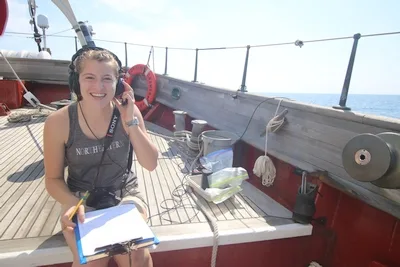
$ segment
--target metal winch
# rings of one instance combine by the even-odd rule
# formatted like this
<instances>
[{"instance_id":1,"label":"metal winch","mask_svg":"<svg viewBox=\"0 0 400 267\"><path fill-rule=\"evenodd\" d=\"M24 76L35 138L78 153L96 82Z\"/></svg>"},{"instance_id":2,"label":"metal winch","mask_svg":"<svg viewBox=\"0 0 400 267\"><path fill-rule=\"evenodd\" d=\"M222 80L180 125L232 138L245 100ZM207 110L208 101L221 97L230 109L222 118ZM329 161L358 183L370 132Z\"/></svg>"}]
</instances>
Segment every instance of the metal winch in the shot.
<instances>
[{"instance_id":1,"label":"metal winch","mask_svg":"<svg viewBox=\"0 0 400 267\"><path fill-rule=\"evenodd\" d=\"M342 161L345 171L353 178L359 181L366 182L370 182L378 187L394 189L400 188L400 133L386 132L377 134L376 135L367 133L358 135L348 141L342 152Z\"/></svg>"}]
</instances>

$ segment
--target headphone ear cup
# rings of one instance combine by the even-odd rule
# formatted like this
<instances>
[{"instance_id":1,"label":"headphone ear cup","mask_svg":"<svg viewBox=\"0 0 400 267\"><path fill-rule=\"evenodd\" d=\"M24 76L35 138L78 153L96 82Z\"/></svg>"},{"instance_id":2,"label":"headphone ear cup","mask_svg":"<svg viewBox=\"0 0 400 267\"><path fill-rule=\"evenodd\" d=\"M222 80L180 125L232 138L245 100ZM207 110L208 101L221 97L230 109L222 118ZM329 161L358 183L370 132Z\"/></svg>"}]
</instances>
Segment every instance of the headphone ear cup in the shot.
<instances>
[{"instance_id":1,"label":"headphone ear cup","mask_svg":"<svg viewBox=\"0 0 400 267\"><path fill-rule=\"evenodd\" d=\"M118 81L116 87L115 95L116 97L122 94L124 91L125 90L124 85L122 82L122 78L118 78Z\"/></svg>"},{"instance_id":2,"label":"headphone ear cup","mask_svg":"<svg viewBox=\"0 0 400 267\"><path fill-rule=\"evenodd\" d=\"M78 96L80 96L80 92L79 79L78 74L74 72L75 73L71 73L69 79L69 85L72 91Z\"/></svg>"}]
</instances>

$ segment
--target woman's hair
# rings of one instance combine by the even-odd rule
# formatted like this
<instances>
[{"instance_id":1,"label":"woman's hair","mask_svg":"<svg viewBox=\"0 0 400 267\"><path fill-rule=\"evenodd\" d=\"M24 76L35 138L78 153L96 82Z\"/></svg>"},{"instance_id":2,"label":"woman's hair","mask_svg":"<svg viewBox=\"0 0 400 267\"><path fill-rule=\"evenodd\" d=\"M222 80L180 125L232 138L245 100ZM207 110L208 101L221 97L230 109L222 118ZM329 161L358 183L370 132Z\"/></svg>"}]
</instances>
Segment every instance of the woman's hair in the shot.
<instances>
[{"instance_id":1,"label":"woman's hair","mask_svg":"<svg viewBox=\"0 0 400 267\"><path fill-rule=\"evenodd\" d=\"M95 60L99 62L111 62L115 68L115 77L119 78L119 73L120 71L118 62L115 59L113 55L106 50L89 50L84 52L76 58L74 62L75 70L78 74L80 74L84 66L84 61L87 60Z\"/></svg>"}]
</instances>

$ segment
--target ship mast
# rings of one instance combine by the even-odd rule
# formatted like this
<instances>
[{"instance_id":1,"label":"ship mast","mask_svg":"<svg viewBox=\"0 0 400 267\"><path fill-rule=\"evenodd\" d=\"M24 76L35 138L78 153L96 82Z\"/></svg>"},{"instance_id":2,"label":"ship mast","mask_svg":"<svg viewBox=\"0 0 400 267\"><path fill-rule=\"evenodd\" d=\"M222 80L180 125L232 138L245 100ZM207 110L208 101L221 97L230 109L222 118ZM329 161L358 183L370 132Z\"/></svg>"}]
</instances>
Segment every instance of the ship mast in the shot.
<instances>
[{"instance_id":1,"label":"ship mast","mask_svg":"<svg viewBox=\"0 0 400 267\"><path fill-rule=\"evenodd\" d=\"M27 0L28 2L29 13L31 17L31 19L29 22L32 26L33 24L34 32L34 39L37 44L38 48L38 51L41 52L41 45L40 47L41 39L41 35L38 31L38 28L36 24L35 18L36 14L36 10L37 6L36 5L35 0Z\"/></svg>"}]
</instances>

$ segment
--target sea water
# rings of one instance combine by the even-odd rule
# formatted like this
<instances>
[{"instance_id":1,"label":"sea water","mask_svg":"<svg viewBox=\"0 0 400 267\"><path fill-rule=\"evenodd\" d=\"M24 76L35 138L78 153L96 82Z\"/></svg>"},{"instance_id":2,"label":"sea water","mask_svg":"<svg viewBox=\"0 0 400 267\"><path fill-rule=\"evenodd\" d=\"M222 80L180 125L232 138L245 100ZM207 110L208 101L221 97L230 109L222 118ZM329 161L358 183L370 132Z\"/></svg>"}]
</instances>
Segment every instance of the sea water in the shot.
<instances>
[{"instance_id":1,"label":"sea water","mask_svg":"<svg viewBox=\"0 0 400 267\"><path fill-rule=\"evenodd\" d=\"M346 106L352 109L351 111L359 112L364 114L373 115L377 115L400 119L400 95L383 95L361 94L349 94L347 99ZM286 97L291 99L297 101L309 104L314 104L329 107L335 106L339 104L340 94L334 94L290 93L266 93L256 93L268 97Z\"/></svg>"}]
</instances>

